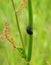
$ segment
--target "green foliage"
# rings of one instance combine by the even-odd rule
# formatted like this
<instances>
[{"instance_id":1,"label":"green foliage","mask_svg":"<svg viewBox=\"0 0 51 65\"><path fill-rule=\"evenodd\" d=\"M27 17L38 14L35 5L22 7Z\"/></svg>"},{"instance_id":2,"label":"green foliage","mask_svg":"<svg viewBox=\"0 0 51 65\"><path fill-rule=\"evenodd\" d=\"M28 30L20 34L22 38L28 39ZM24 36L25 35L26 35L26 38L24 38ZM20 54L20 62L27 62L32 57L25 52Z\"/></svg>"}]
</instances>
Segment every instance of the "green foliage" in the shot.
<instances>
[{"instance_id":1,"label":"green foliage","mask_svg":"<svg viewBox=\"0 0 51 65\"><path fill-rule=\"evenodd\" d=\"M18 50L21 54L22 58L26 59L26 54L23 48L18 48Z\"/></svg>"},{"instance_id":2,"label":"green foliage","mask_svg":"<svg viewBox=\"0 0 51 65\"><path fill-rule=\"evenodd\" d=\"M51 65L51 0L31 0L32 4L33 14L33 26L34 24L33 29L33 43L32 47L33 45L32 52L32 57L30 63L30 65L48 65L46 62L46 58L50 64ZM15 42L16 47L17 46L20 46L22 49L22 46L19 35L18 29L16 23L14 11L12 5L11 0L0 0L0 33L1 35L4 28L4 22L7 21L9 25L9 30L10 36L14 38ZM0 65L4 65L2 64L7 65L26 65L26 63L24 59L22 58L21 57L18 51L13 49L10 43L11 42L9 42L5 39L1 38L3 39L0 39ZM28 38L29 36L26 31L26 27L28 24L28 8L26 7L20 12L18 12L18 17L20 26L21 32L23 36L23 38L25 41L25 46L27 46L26 49L27 49L29 40ZM22 2L21 0L14 0L16 10L17 9L19 9L20 5ZM23 49L21 50L20 48L20 52L23 52L22 55L24 55L24 51ZM25 51L27 52L27 50ZM27 3L26 4L27 6Z\"/></svg>"}]
</instances>

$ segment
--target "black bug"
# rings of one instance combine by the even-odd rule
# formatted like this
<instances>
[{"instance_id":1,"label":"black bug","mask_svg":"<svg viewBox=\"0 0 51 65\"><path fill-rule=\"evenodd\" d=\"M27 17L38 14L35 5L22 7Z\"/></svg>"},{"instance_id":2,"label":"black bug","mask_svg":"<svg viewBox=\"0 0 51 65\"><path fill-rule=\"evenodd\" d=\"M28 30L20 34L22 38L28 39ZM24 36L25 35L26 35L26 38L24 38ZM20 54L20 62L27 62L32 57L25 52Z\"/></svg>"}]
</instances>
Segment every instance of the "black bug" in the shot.
<instances>
[{"instance_id":1,"label":"black bug","mask_svg":"<svg viewBox=\"0 0 51 65\"><path fill-rule=\"evenodd\" d=\"M33 33L30 27L31 26L27 26L26 30L29 35L32 35Z\"/></svg>"}]
</instances>

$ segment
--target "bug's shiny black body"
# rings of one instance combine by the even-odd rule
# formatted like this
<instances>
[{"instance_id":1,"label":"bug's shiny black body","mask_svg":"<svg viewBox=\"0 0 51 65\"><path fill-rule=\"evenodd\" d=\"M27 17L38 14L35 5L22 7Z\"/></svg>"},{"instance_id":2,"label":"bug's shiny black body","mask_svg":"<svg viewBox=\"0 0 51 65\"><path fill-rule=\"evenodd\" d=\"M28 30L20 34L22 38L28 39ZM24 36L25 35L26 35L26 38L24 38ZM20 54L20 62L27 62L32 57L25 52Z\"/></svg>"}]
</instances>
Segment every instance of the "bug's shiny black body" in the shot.
<instances>
[{"instance_id":1,"label":"bug's shiny black body","mask_svg":"<svg viewBox=\"0 0 51 65\"><path fill-rule=\"evenodd\" d=\"M33 33L30 27L31 26L27 26L26 30L29 35L32 35Z\"/></svg>"}]
</instances>

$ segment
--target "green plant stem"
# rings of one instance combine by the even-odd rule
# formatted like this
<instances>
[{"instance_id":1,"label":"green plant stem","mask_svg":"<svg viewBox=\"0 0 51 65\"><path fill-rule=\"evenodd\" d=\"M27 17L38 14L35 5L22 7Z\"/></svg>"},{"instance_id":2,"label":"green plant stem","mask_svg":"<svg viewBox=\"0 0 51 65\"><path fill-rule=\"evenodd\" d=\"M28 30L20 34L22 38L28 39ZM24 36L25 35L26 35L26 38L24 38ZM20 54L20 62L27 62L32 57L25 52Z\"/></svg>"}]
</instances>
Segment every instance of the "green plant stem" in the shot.
<instances>
[{"instance_id":1,"label":"green plant stem","mask_svg":"<svg viewBox=\"0 0 51 65\"><path fill-rule=\"evenodd\" d=\"M19 25L18 21L19 22L18 20L17 13L15 9L14 2L15 1L11 0L12 2L13 8L15 13L16 21L19 33L22 44L23 48L25 49L24 41L23 40L21 32Z\"/></svg>"},{"instance_id":2,"label":"green plant stem","mask_svg":"<svg viewBox=\"0 0 51 65\"><path fill-rule=\"evenodd\" d=\"M29 20L29 25L31 28L33 32L33 20L32 9L31 0L28 0L28 8ZM32 48L33 38L33 34L31 35L29 35L29 39L28 52L28 57L27 60L28 58L28 62L30 62L32 53Z\"/></svg>"}]
</instances>

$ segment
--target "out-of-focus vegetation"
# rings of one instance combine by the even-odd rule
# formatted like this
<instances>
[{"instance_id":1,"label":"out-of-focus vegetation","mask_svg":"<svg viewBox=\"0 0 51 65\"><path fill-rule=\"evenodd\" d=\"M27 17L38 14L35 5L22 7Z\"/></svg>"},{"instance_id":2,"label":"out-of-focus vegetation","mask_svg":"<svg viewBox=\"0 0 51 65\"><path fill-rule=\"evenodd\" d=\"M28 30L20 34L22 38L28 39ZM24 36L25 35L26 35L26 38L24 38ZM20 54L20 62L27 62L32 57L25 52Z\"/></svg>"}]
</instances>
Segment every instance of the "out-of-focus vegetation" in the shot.
<instances>
[{"instance_id":1,"label":"out-of-focus vegetation","mask_svg":"<svg viewBox=\"0 0 51 65\"><path fill-rule=\"evenodd\" d=\"M32 58L30 63L32 63L29 65L51 65L51 0L32 0L32 4L33 14L33 23L34 21L33 25L34 23L33 30L33 45ZM10 37L13 37L15 41L16 46L22 47L22 46L19 35L18 30L16 23L14 12L12 5L11 0L0 0L0 34L2 34L4 27L4 22L7 21L9 25L9 31ZM13 49L13 48L9 41L5 39L1 38L0 41L0 65L26 65L25 61L23 60L25 59L22 59L18 51ZM28 34L26 32L26 27L28 24L28 9L27 4L26 2L26 7L22 9L24 10L18 12L18 15L19 23L23 37L23 38L25 42L25 47L28 43L27 44L28 38L27 40ZM19 9L20 5L22 2L22 0L17 0L19 1L15 0L14 0L15 6L17 10Z\"/></svg>"}]
</instances>

